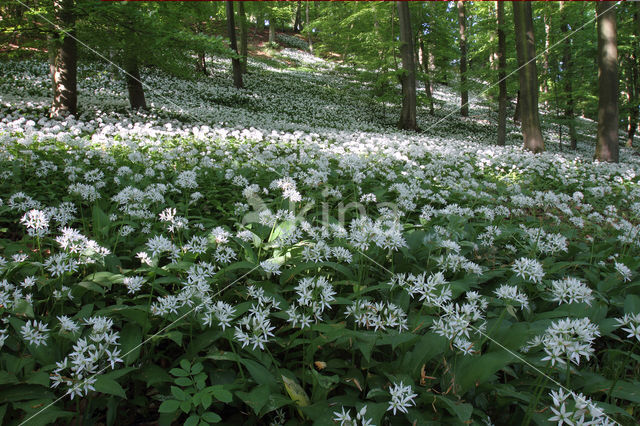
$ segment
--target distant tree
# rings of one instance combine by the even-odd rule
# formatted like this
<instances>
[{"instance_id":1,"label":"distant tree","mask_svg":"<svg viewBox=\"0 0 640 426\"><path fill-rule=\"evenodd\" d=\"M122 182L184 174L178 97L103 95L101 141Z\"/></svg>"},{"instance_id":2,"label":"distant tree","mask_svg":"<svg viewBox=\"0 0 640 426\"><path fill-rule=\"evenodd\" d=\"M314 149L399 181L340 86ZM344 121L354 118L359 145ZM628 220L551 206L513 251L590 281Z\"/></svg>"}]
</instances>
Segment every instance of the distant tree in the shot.
<instances>
[{"instance_id":1,"label":"distant tree","mask_svg":"<svg viewBox=\"0 0 640 426\"><path fill-rule=\"evenodd\" d=\"M49 44L53 87L53 100L50 114L54 117L77 113L77 48L75 26L75 0L54 0L53 5L56 28Z\"/></svg>"},{"instance_id":2,"label":"distant tree","mask_svg":"<svg viewBox=\"0 0 640 426\"><path fill-rule=\"evenodd\" d=\"M467 73L467 47L466 24L466 14L464 1L458 0L457 3L459 30L460 61L460 83L461 103L460 112L461 116L466 117L469 115L468 100Z\"/></svg>"},{"instance_id":3,"label":"distant tree","mask_svg":"<svg viewBox=\"0 0 640 426\"><path fill-rule=\"evenodd\" d=\"M226 3L227 24L230 41L230 47L236 56L232 58L232 70L234 85L237 88L243 88L242 73L242 69L240 61L238 57L238 52L234 16L233 1L227 0Z\"/></svg>"},{"instance_id":4,"label":"distant tree","mask_svg":"<svg viewBox=\"0 0 640 426\"><path fill-rule=\"evenodd\" d=\"M531 6L531 2L512 1L515 28L516 48L519 70L519 79L520 83L519 100L521 107L521 126L525 149L537 153L544 151L544 140L540 128L538 106L538 93L539 89L535 59L535 42Z\"/></svg>"},{"instance_id":5,"label":"distant tree","mask_svg":"<svg viewBox=\"0 0 640 426\"><path fill-rule=\"evenodd\" d=\"M402 60L402 72L401 76L402 90L402 109L398 127L407 130L417 130L416 113L416 83L414 54L413 43L413 34L411 30L411 20L409 10L409 4L405 1L396 1L397 6L400 30L400 48Z\"/></svg>"},{"instance_id":6,"label":"distant tree","mask_svg":"<svg viewBox=\"0 0 640 426\"><path fill-rule=\"evenodd\" d=\"M240 31L240 48L239 52L241 57L241 69L243 74L247 73L248 51L248 31L247 20L243 1L238 1L239 33Z\"/></svg>"},{"instance_id":7,"label":"distant tree","mask_svg":"<svg viewBox=\"0 0 640 426\"><path fill-rule=\"evenodd\" d=\"M577 135L575 126L574 109L573 78L572 43L572 38L569 33L569 29L567 13L567 9L564 1L559 2L561 25L561 31L564 38L563 44L562 65L564 85L563 89L565 101L564 112L564 119L568 122L570 143L571 148L575 150L577 147Z\"/></svg>"},{"instance_id":8,"label":"distant tree","mask_svg":"<svg viewBox=\"0 0 640 426\"><path fill-rule=\"evenodd\" d=\"M619 162L618 128L619 113L618 108L618 80L617 35L615 2L596 2L598 45L598 66L599 70L598 87L598 124L595 157L598 161Z\"/></svg>"},{"instance_id":9,"label":"distant tree","mask_svg":"<svg viewBox=\"0 0 640 426\"><path fill-rule=\"evenodd\" d=\"M501 0L496 1L497 22L498 44L497 56L498 68L498 83L499 87L498 110L498 123L497 142L499 146L504 146L506 141L506 120L507 92L506 69L506 37L504 29L505 21L504 4Z\"/></svg>"}]
</instances>

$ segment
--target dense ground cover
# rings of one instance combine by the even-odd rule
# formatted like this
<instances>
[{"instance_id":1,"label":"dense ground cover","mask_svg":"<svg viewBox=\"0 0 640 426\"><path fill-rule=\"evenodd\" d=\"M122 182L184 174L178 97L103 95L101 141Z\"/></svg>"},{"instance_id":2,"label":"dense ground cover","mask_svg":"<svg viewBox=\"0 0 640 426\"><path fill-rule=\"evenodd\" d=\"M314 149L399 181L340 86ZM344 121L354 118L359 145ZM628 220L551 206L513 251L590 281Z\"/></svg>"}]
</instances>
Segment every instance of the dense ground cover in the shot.
<instances>
[{"instance_id":1,"label":"dense ground cover","mask_svg":"<svg viewBox=\"0 0 640 426\"><path fill-rule=\"evenodd\" d=\"M549 152L535 156L521 150L517 128L510 127L511 146L493 147L495 114L479 97L473 99L471 119L455 118L455 96L444 86L436 90L440 110L434 118L421 111L418 134L394 131L398 105L380 103L357 75L294 49L284 49L269 61L251 62L245 90L232 89L226 70L229 62L217 61L210 77L189 82L152 72L143 74L153 108L149 112L127 113L124 85L100 64L81 68L79 118L59 121L44 118L50 100L48 66L38 61L0 63L0 313L0 415L14 424L48 407L28 423L71 422L117 424L129 422L243 423L394 424L518 423L581 422L631 424L639 414L640 268L640 161L624 148L620 165L592 163L594 125L584 120L578 152Z\"/></svg>"}]
</instances>

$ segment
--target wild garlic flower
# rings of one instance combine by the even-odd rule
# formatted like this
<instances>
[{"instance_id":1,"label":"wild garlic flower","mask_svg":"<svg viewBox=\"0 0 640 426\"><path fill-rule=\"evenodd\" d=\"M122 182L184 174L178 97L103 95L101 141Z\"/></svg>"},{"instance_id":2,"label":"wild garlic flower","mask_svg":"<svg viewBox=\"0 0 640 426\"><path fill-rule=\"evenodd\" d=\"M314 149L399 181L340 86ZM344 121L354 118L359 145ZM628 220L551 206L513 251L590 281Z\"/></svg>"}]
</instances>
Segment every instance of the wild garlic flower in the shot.
<instances>
[{"instance_id":1,"label":"wild garlic flower","mask_svg":"<svg viewBox=\"0 0 640 426\"><path fill-rule=\"evenodd\" d=\"M127 288L129 294L134 294L138 292L142 287L142 285L144 282L144 277L138 276L133 276L131 277L125 277L123 281L123 283Z\"/></svg>"},{"instance_id":2,"label":"wild garlic flower","mask_svg":"<svg viewBox=\"0 0 640 426\"><path fill-rule=\"evenodd\" d=\"M394 384L389 390L391 397L387 411L393 411L394 416L396 414L396 410L407 414L409 406L415 405L414 399L418 395L413 392L411 385L403 385L402 381L398 384Z\"/></svg>"},{"instance_id":3,"label":"wild garlic flower","mask_svg":"<svg viewBox=\"0 0 640 426\"><path fill-rule=\"evenodd\" d=\"M47 214L41 210L33 209L26 212L23 216L20 221L27 229L27 232L30 236L42 238L49 232L49 218Z\"/></svg>"},{"instance_id":4,"label":"wild garlic flower","mask_svg":"<svg viewBox=\"0 0 640 426\"><path fill-rule=\"evenodd\" d=\"M600 333L597 325L592 323L588 318L573 319L566 318L552 322L543 335L537 336L533 339L523 348L525 352L534 347L541 345L546 355L542 360L551 362L552 366L556 364L565 365L568 360L579 366L582 357L590 359L594 352L593 343Z\"/></svg>"},{"instance_id":5,"label":"wild garlic flower","mask_svg":"<svg viewBox=\"0 0 640 426\"><path fill-rule=\"evenodd\" d=\"M453 341L457 338L464 338L469 340L473 334L480 336L485 328L484 313L488 306L487 300L475 292L471 291L466 293L466 301L463 303L450 303L440 306L443 312L440 317L434 320L431 328L435 333ZM459 345L466 347L469 345Z\"/></svg>"},{"instance_id":6,"label":"wild garlic flower","mask_svg":"<svg viewBox=\"0 0 640 426\"><path fill-rule=\"evenodd\" d=\"M397 328L398 332L408 330L407 315L401 308L390 302L372 302L365 299L357 299L345 310L345 315L348 317L352 316L357 324L363 327L372 328L376 331L380 330L385 330L388 328Z\"/></svg>"},{"instance_id":7,"label":"wild garlic flower","mask_svg":"<svg viewBox=\"0 0 640 426\"><path fill-rule=\"evenodd\" d=\"M340 412L335 412L332 414L336 417L333 418L334 422L338 422L339 426L376 426L372 423L372 419L368 419L365 417L366 415L367 406L365 405L357 412L355 418L351 416L351 409L345 411L345 407L343 405Z\"/></svg>"},{"instance_id":8,"label":"wild garlic flower","mask_svg":"<svg viewBox=\"0 0 640 426\"><path fill-rule=\"evenodd\" d=\"M551 422L556 422L558 426L566 425L596 425L611 426L619 424L612 420L606 415L604 411L581 393L577 394L573 392L566 393L561 387L556 391L551 391L549 395L552 397L553 405L550 409L554 415L547 420Z\"/></svg>"},{"instance_id":9,"label":"wild garlic flower","mask_svg":"<svg viewBox=\"0 0 640 426\"><path fill-rule=\"evenodd\" d=\"M36 320L30 320L25 323L21 328L21 333L23 338L27 343L35 346L39 346L45 343L48 337L49 328L47 326L44 322L40 322Z\"/></svg>"},{"instance_id":10,"label":"wild garlic flower","mask_svg":"<svg viewBox=\"0 0 640 426\"><path fill-rule=\"evenodd\" d=\"M626 326L626 328L622 328L622 330L628 333L627 338L634 338L640 342L640 313L635 313L633 314L626 314L621 318L617 318L616 320L619 326Z\"/></svg>"},{"instance_id":11,"label":"wild garlic flower","mask_svg":"<svg viewBox=\"0 0 640 426\"><path fill-rule=\"evenodd\" d=\"M521 309L529 309L529 301L526 293L520 291L517 286L510 286L503 283L494 293L497 298L504 300L508 302L519 304Z\"/></svg>"},{"instance_id":12,"label":"wild garlic flower","mask_svg":"<svg viewBox=\"0 0 640 426\"><path fill-rule=\"evenodd\" d=\"M426 306L440 306L450 302L452 295L451 290L442 272L432 273L427 278L424 272L418 275L410 274L395 274L392 278L391 282L389 283L391 287L399 286L409 293L410 297L419 297L419 300L423 301Z\"/></svg>"},{"instance_id":13,"label":"wild garlic flower","mask_svg":"<svg viewBox=\"0 0 640 426\"><path fill-rule=\"evenodd\" d=\"M573 277L566 277L561 280L554 280L552 281L550 290L552 295L552 300L558 302L558 304L567 303L567 304L578 303L585 303L590 305L594 298L592 294L592 290L585 284L578 279Z\"/></svg>"},{"instance_id":14,"label":"wild garlic flower","mask_svg":"<svg viewBox=\"0 0 640 426\"><path fill-rule=\"evenodd\" d=\"M541 263L536 260L522 257L514 262L512 269L517 275L525 280L530 281L536 283L541 283L544 276L544 271Z\"/></svg>"},{"instance_id":15,"label":"wild garlic flower","mask_svg":"<svg viewBox=\"0 0 640 426\"><path fill-rule=\"evenodd\" d=\"M625 264L615 261L615 268L618 273L622 276L623 282L626 282L631 281L632 272L631 271Z\"/></svg>"}]
</instances>

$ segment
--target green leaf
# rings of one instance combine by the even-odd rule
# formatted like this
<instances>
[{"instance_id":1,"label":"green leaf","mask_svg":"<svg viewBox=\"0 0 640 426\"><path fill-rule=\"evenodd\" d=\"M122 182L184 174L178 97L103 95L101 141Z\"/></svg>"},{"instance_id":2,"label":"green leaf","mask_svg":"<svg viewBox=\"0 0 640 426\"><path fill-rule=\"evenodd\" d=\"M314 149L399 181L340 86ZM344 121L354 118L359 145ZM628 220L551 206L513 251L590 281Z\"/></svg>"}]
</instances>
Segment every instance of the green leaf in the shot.
<instances>
[{"instance_id":1,"label":"green leaf","mask_svg":"<svg viewBox=\"0 0 640 426\"><path fill-rule=\"evenodd\" d=\"M456 378L457 382L460 387L460 394L465 392L477 384L481 384L487 382L495 373L508 365L513 359L513 355L503 350L495 350L497 351L487 353L480 356L470 356L463 358L462 362L459 362L456 368Z\"/></svg>"},{"instance_id":2,"label":"green leaf","mask_svg":"<svg viewBox=\"0 0 640 426\"><path fill-rule=\"evenodd\" d=\"M269 386L265 385L260 385L256 387L249 393L238 391L237 390L236 394L244 403L251 407L255 414L258 415L260 411L265 404L271 392Z\"/></svg>"},{"instance_id":3,"label":"green leaf","mask_svg":"<svg viewBox=\"0 0 640 426\"><path fill-rule=\"evenodd\" d=\"M172 413L176 412L179 408L179 401L175 400L167 400L163 402L162 403L158 409L159 413Z\"/></svg>"},{"instance_id":4,"label":"green leaf","mask_svg":"<svg viewBox=\"0 0 640 426\"><path fill-rule=\"evenodd\" d=\"M177 377L174 382L178 385L184 387L191 386L193 383L192 379L188 377Z\"/></svg>"},{"instance_id":5,"label":"green leaf","mask_svg":"<svg viewBox=\"0 0 640 426\"><path fill-rule=\"evenodd\" d=\"M179 401L183 401L187 400L188 396L182 389L176 386L171 386L171 392L174 397Z\"/></svg>"},{"instance_id":6,"label":"green leaf","mask_svg":"<svg viewBox=\"0 0 640 426\"><path fill-rule=\"evenodd\" d=\"M171 375L178 377L185 377L189 376L189 373L186 371L180 368L173 368L169 371Z\"/></svg>"},{"instance_id":7,"label":"green leaf","mask_svg":"<svg viewBox=\"0 0 640 426\"><path fill-rule=\"evenodd\" d=\"M233 397L232 393L225 389L220 385L216 385L208 388L207 388L214 397L218 400L225 403L228 403L232 401Z\"/></svg>"},{"instance_id":8,"label":"green leaf","mask_svg":"<svg viewBox=\"0 0 640 426\"><path fill-rule=\"evenodd\" d=\"M208 409L211 405L213 401L212 398L212 397L209 393L205 392L202 395L201 400L201 404L204 409Z\"/></svg>"},{"instance_id":9,"label":"green leaf","mask_svg":"<svg viewBox=\"0 0 640 426\"><path fill-rule=\"evenodd\" d=\"M93 228L94 232L98 235L103 239L106 239L109 230L110 222L109 217L98 205L94 205L92 210Z\"/></svg>"},{"instance_id":10,"label":"green leaf","mask_svg":"<svg viewBox=\"0 0 640 426\"><path fill-rule=\"evenodd\" d=\"M21 299L13 306L13 311L16 315L23 316L33 319L34 315L33 307L30 303L23 299Z\"/></svg>"},{"instance_id":11,"label":"green leaf","mask_svg":"<svg viewBox=\"0 0 640 426\"><path fill-rule=\"evenodd\" d=\"M140 379L144 381L149 387L156 385L160 383L165 383L170 382L174 379L167 373L165 369L158 366L154 364L146 364L142 369L139 374Z\"/></svg>"},{"instance_id":12,"label":"green leaf","mask_svg":"<svg viewBox=\"0 0 640 426\"><path fill-rule=\"evenodd\" d=\"M624 381L618 381L615 386L612 392L612 396L616 398L621 399L632 402L637 404L640 403L640 382L635 382L631 383Z\"/></svg>"},{"instance_id":13,"label":"green leaf","mask_svg":"<svg viewBox=\"0 0 640 426\"><path fill-rule=\"evenodd\" d=\"M217 423L221 421L222 419L218 414L211 412L207 412L203 414L201 418L206 421L210 423Z\"/></svg>"},{"instance_id":14,"label":"green leaf","mask_svg":"<svg viewBox=\"0 0 640 426\"><path fill-rule=\"evenodd\" d=\"M466 422L470 419L473 412L473 407L471 404L456 402L444 396L439 395L435 395L436 400L442 403L447 410L453 415L457 416L462 422Z\"/></svg>"},{"instance_id":15,"label":"green leaf","mask_svg":"<svg viewBox=\"0 0 640 426\"><path fill-rule=\"evenodd\" d=\"M294 402L299 406L306 406L310 405L310 401L304 389L294 380L282 375L282 379L286 390L289 395Z\"/></svg>"},{"instance_id":16,"label":"green leaf","mask_svg":"<svg viewBox=\"0 0 640 426\"><path fill-rule=\"evenodd\" d=\"M124 359L125 365L129 365L138 359L140 355L140 344L142 341L142 332L140 327L134 324L128 323L123 328L120 333L121 354L128 354Z\"/></svg>"},{"instance_id":17,"label":"green leaf","mask_svg":"<svg viewBox=\"0 0 640 426\"><path fill-rule=\"evenodd\" d=\"M187 418L187 419L184 424L184 426L197 426L200 420L199 416L194 414Z\"/></svg>"},{"instance_id":18,"label":"green leaf","mask_svg":"<svg viewBox=\"0 0 640 426\"><path fill-rule=\"evenodd\" d=\"M180 366L184 371L188 373L191 369L191 365L189 361L185 359L182 359L180 362Z\"/></svg>"},{"instance_id":19,"label":"green leaf","mask_svg":"<svg viewBox=\"0 0 640 426\"><path fill-rule=\"evenodd\" d=\"M124 390L119 383L112 379L103 375L97 377L94 387L97 392L101 392L107 394L118 396L126 399L126 394Z\"/></svg>"},{"instance_id":20,"label":"green leaf","mask_svg":"<svg viewBox=\"0 0 640 426\"><path fill-rule=\"evenodd\" d=\"M634 294L630 294L626 296L624 303L624 313L629 314L640 313L640 296Z\"/></svg>"}]
</instances>

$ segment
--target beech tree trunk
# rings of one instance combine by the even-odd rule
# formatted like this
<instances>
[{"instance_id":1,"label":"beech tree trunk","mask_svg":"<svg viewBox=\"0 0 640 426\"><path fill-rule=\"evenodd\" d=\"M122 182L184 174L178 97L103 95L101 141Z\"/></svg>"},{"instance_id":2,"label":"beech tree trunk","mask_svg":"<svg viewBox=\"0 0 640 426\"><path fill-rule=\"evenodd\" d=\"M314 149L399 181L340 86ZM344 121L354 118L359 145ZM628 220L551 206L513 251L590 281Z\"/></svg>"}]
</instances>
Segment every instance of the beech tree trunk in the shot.
<instances>
[{"instance_id":1,"label":"beech tree trunk","mask_svg":"<svg viewBox=\"0 0 640 426\"><path fill-rule=\"evenodd\" d=\"M542 63L543 69L541 87L541 91L546 95L548 94L549 90L548 80L549 78L550 64L549 53L551 33L551 18L549 15L547 10L545 9L543 17L543 20L545 32L545 49L543 53L543 59ZM544 105L548 108L548 101L545 95Z\"/></svg>"},{"instance_id":2,"label":"beech tree trunk","mask_svg":"<svg viewBox=\"0 0 640 426\"><path fill-rule=\"evenodd\" d=\"M228 0L226 2L226 8L228 31L230 39L230 46L237 56L238 52L234 19L234 15L233 2ZM237 88L243 88L242 74L242 70L241 66L240 59L236 57L237 58L232 58L232 69L234 85Z\"/></svg>"},{"instance_id":3,"label":"beech tree trunk","mask_svg":"<svg viewBox=\"0 0 640 426\"><path fill-rule=\"evenodd\" d=\"M563 43L563 51L562 64L564 84L564 92L565 100L564 117L568 124L569 131L570 145L573 150L577 149L577 134L575 126L574 106L572 86L573 74L573 69L571 45L572 41L571 37L567 37ZM561 31L565 38L569 31L564 0L560 1Z\"/></svg>"},{"instance_id":4,"label":"beech tree trunk","mask_svg":"<svg viewBox=\"0 0 640 426\"><path fill-rule=\"evenodd\" d=\"M241 70L243 74L247 73L248 51L248 31L246 15L243 1L238 1L239 28L240 34L240 55L242 56L241 61Z\"/></svg>"},{"instance_id":5,"label":"beech tree trunk","mask_svg":"<svg viewBox=\"0 0 640 426\"><path fill-rule=\"evenodd\" d=\"M128 92L130 105L132 109L145 109L147 108L144 91L139 72L138 62L136 53L135 46L128 46L129 51L126 53L125 66L125 76Z\"/></svg>"},{"instance_id":6,"label":"beech tree trunk","mask_svg":"<svg viewBox=\"0 0 640 426\"><path fill-rule=\"evenodd\" d=\"M312 54L313 53L312 34L312 29L309 25L310 20L309 17L309 0L307 0L306 3L306 11L305 24L308 28L308 40L309 50Z\"/></svg>"},{"instance_id":7,"label":"beech tree trunk","mask_svg":"<svg viewBox=\"0 0 640 426\"><path fill-rule=\"evenodd\" d=\"M626 144L628 147L632 147L635 134L639 124L638 119L639 112L638 111L640 100L640 65L638 56L640 48L637 43L632 50L630 65L631 67L630 73L631 77L631 86L629 91L630 97L630 113L628 117L627 139ZM634 27L633 31L636 40L640 40L640 2L636 2L633 19Z\"/></svg>"},{"instance_id":8,"label":"beech tree trunk","mask_svg":"<svg viewBox=\"0 0 640 426\"><path fill-rule=\"evenodd\" d=\"M516 47L519 70L521 117L521 126L524 144L524 148L534 153L544 152L544 140L540 128L538 106L538 93L539 89L535 59L535 42L532 18L531 2L512 1L515 29Z\"/></svg>"},{"instance_id":9,"label":"beech tree trunk","mask_svg":"<svg viewBox=\"0 0 640 426\"><path fill-rule=\"evenodd\" d=\"M466 28L466 13L464 1L458 0L457 3L459 27L459 33L460 37L459 41L460 51L460 86L461 100L460 115L467 118L469 114L468 103L467 70L467 51Z\"/></svg>"},{"instance_id":10,"label":"beech tree trunk","mask_svg":"<svg viewBox=\"0 0 640 426\"><path fill-rule=\"evenodd\" d=\"M506 70L506 36L504 30L505 21L504 8L504 3L500 0L496 1L497 17L498 51L497 49L498 75L499 94L498 101L498 127L497 142L499 146L504 146L506 142L506 121L507 93Z\"/></svg>"},{"instance_id":11,"label":"beech tree trunk","mask_svg":"<svg viewBox=\"0 0 640 426\"><path fill-rule=\"evenodd\" d=\"M618 95L618 76L617 43L616 38L617 34L615 2L596 2L598 45L598 66L599 70L598 87L598 124L595 157L598 161L618 162L619 158L618 131L618 123L619 115L617 99Z\"/></svg>"},{"instance_id":12,"label":"beech tree trunk","mask_svg":"<svg viewBox=\"0 0 640 426\"><path fill-rule=\"evenodd\" d=\"M51 41L50 46L56 54L50 56L54 58L52 67L53 93L53 100L50 113L53 118L77 113L77 46L75 36L75 5L74 0L54 0L53 4L55 19L57 27L55 36Z\"/></svg>"},{"instance_id":13,"label":"beech tree trunk","mask_svg":"<svg viewBox=\"0 0 640 426\"><path fill-rule=\"evenodd\" d=\"M301 24L301 0L298 0L296 10L294 23L293 28L294 32L299 33L301 30L302 25Z\"/></svg>"},{"instance_id":14,"label":"beech tree trunk","mask_svg":"<svg viewBox=\"0 0 640 426\"><path fill-rule=\"evenodd\" d=\"M401 77L402 91L403 98L401 116L398 125L399 129L412 130L417 130L416 115L416 90L414 53L409 8L407 1L396 1L399 19L401 51L403 72Z\"/></svg>"},{"instance_id":15,"label":"beech tree trunk","mask_svg":"<svg viewBox=\"0 0 640 426\"><path fill-rule=\"evenodd\" d=\"M430 76L429 59L429 54L428 50L425 46L422 34L419 39L420 48L421 56L421 60L424 76L424 80L425 90L429 104L429 113L434 116L434 103L433 98L432 85Z\"/></svg>"},{"instance_id":16,"label":"beech tree trunk","mask_svg":"<svg viewBox=\"0 0 640 426\"><path fill-rule=\"evenodd\" d=\"M274 20L271 16L269 19L269 43L274 43L276 42L275 23L275 18Z\"/></svg>"}]
</instances>

